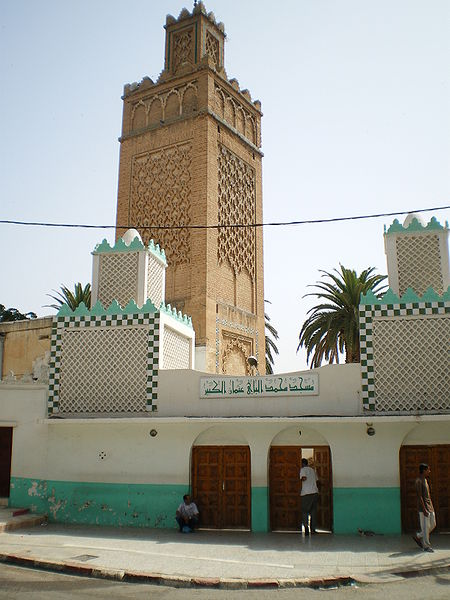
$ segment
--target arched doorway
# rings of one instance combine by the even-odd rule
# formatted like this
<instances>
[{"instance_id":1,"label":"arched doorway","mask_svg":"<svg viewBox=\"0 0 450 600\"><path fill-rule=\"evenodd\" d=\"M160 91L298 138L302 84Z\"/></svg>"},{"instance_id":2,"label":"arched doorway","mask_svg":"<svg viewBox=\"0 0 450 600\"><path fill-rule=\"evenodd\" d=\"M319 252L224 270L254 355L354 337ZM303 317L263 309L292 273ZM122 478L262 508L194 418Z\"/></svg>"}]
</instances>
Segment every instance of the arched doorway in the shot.
<instances>
[{"instance_id":1,"label":"arched doorway","mask_svg":"<svg viewBox=\"0 0 450 600\"><path fill-rule=\"evenodd\" d=\"M330 448L326 446L303 447L299 446L272 446L270 450L269 465L269 482L270 522L272 531L290 531L299 530L301 522L301 489L299 477L299 472L302 458L307 458L309 465L315 469L319 480L319 498L317 519L319 530L332 531L332 481Z\"/></svg>"},{"instance_id":2,"label":"arched doorway","mask_svg":"<svg viewBox=\"0 0 450 600\"><path fill-rule=\"evenodd\" d=\"M418 444L416 445L403 445L400 449L399 457L400 475L402 527L403 531L410 532L418 529L417 502L415 488L415 481L418 476L418 468L421 462L429 465L431 469L429 480L432 499L436 514L436 531L450 531L450 444Z\"/></svg>"},{"instance_id":3,"label":"arched doorway","mask_svg":"<svg viewBox=\"0 0 450 600\"><path fill-rule=\"evenodd\" d=\"M198 506L201 517L201 527L217 529L251 529L251 472L250 449L238 432L232 432L220 427L213 427L199 436L193 446L191 458L191 471L192 495Z\"/></svg>"}]
</instances>

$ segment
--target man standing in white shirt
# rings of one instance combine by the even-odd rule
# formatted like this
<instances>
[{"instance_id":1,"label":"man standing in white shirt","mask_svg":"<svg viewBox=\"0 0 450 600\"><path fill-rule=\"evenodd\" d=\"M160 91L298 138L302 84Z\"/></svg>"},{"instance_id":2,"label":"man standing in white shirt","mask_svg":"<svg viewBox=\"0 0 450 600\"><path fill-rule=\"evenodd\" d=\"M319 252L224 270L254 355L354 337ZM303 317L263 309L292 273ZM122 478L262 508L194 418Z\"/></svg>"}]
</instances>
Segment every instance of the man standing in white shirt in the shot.
<instances>
[{"instance_id":1,"label":"man standing in white shirt","mask_svg":"<svg viewBox=\"0 0 450 600\"><path fill-rule=\"evenodd\" d=\"M308 466L308 460L303 458L299 476L301 481L301 500L302 520L305 536L316 533L317 510L318 500L317 476L315 470Z\"/></svg>"}]
</instances>

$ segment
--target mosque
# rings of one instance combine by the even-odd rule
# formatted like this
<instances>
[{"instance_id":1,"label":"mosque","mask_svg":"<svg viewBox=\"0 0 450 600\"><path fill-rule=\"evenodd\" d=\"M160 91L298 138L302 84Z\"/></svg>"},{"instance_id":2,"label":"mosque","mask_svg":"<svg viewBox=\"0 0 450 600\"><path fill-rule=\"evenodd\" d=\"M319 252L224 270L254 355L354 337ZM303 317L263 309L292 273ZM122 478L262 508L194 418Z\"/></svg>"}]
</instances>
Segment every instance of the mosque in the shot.
<instances>
[{"instance_id":1,"label":"mosque","mask_svg":"<svg viewBox=\"0 0 450 600\"><path fill-rule=\"evenodd\" d=\"M298 471L303 456L312 462L320 480L319 529L337 534L357 533L358 528L394 535L415 527L415 499L412 485L419 461L431 464L433 493L439 531L450 529L450 289L448 227L433 218L426 224L413 214L385 229L384 241L390 290L381 298L369 294L360 300L361 363L328 365L310 371L264 375L264 306L262 231L252 226L262 221L261 103L226 74L224 63L225 27L198 1L191 12L184 8L178 17L167 16L164 68L155 82L148 78L125 86L115 242L102 241L93 249L92 302L73 311L64 304L56 316L0 325L0 501L46 515L52 522L161 528L175 528L174 513L184 493L190 492L199 506L203 528L263 531L298 531L301 511Z\"/></svg>"}]
</instances>

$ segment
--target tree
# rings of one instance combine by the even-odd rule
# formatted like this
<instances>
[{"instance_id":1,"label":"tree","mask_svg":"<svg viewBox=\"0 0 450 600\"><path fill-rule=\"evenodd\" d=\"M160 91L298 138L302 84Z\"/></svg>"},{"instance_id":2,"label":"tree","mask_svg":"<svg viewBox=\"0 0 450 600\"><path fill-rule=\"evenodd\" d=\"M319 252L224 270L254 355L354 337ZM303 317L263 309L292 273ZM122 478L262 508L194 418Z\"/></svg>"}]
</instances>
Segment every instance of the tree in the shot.
<instances>
[{"instance_id":1,"label":"tree","mask_svg":"<svg viewBox=\"0 0 450 600\"><path fill-rule=\"evenodd\" d=\"M14 308L6 308L4 305L0 304L0 322L11 322L21 320L25 320L34 319L38 317L34 312L30 312L23 314L18 309Z\"/></svg>"},{"instance_id":2,"label":"tree","mask_svg":"<svg viewBox=\"0 0 450 600\"><path fill-rule=\"evenodd\" d=\"M301 328L297 350L304 346L307 351L307 363L312 356L310 368L320 367L323 360L328 361L330 365L334 362L339 363L339 353L345 353L345 363L356 363L360 361L359 322L359 304L361 295L371 291L375 294L381 294L386 290L386 286L381 285L387 276L374 274L375 269L371 267L364 270L358 275L355 270L347 269L340 264L340 270L334 269L332 273L321 270L322 276L328 281L319 281L315 285L317 291L304 295L313 296L325 301L310 309L307 313L308 317Z\"/></svg>"},{"instance_id":3,"label":"tree","mask_svg":"<svg viewBox=\"0 0 450 600\"><path fill-rule=\"evenodd\" d=\"M74 287L74 292L72 292L64 285L61 286L61 292L57 292L53 290L57 295L46 294L51 298L55 300L57 304L47 305L46 306L59 310L63 304L67 304L72 311L74 311L82 301L89 310L91 303L91 285L88 283L83 287L81 283L76 283Z\"/></svg>"},{"instance_id":4,"label":"tree","mask_svg":"<svg viewBox=\"0 0 450 600\"><path fill-rule=\"evenodd\" d=\"M279 351L277 347L275 342L279 337L278 333L274 326L270 322L270 318L265 311L265 350L266 372L268 374L273 374L274 354L278 355ZM270 301L266 300L264 301L270 304Z\"/></svg>"}]
</instances>

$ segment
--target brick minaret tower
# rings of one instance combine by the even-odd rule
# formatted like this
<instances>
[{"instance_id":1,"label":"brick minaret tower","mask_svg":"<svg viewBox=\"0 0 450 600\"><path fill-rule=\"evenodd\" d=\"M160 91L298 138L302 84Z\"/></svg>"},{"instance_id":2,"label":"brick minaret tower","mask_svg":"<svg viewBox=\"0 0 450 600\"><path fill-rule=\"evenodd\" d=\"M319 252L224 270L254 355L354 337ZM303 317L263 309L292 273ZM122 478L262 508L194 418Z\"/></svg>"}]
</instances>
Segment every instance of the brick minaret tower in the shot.
<instances>
[{"instance_id":1,"label":"brick minaret tower","mask_svg":"<svg viewBox=\"0 0 450 600\"><path fill-rule=\"evenodd\" d=\"M166 273L166 301L192 317L197 339L196 368L210 372L233 374L250 373L247 359L249 355L257 355L259 372L265 374L265 357L262 229L250 225L262 222L261 103L252 100L248 90L241 90L236 79L228 79L224 67L224 28L200 1L191 12L184 8L177 19L168 14L166 22L165 66L156 83L146 76L141 82L125 86L120 159L117 217L117 239L130 227L138 229L145 244L151 239L165 250L168 266ZM188 228L194 226L217 226L235 224L250 226L239 228ZM183 229L161 229L157 226L174 227L182 225Z\"/></svg>"}]
</instances>

